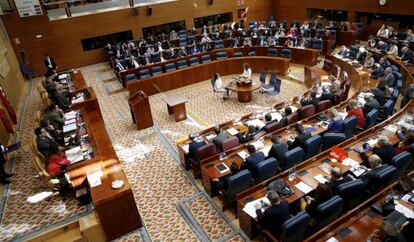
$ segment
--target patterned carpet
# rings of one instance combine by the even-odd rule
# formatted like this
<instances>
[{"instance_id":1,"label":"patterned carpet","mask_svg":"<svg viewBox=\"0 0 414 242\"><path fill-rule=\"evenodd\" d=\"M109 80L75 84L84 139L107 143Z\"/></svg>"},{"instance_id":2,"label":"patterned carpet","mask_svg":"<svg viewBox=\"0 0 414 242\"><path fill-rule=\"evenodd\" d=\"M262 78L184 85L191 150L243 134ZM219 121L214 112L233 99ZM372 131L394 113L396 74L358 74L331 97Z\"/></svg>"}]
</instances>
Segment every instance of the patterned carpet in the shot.
<instances>
[{"instance_id":1,"label":"patterned carpet","mask_svg":"<svg viewBox=\"0 0 414 242\"><path fill-rule=\"evenodd\" d=\"M281 95L274 97L254 93L253 102L246 104L238 104L236 94L232 94L230 100L224 102L221 95L211 92L211 84L207 81L172 91L188 99L187 108L188 120L177 123L169 116L161 94L150 97L150 101L155 127L137 133L129 111L126 92L115 92L122 87L115 81L108 81L115 77L105 63L80 68L88 85L92 86L97 96L107 129L131 185L137 205L150 238L143 238L142 231L138 230L120 238L116 241L140 241L150 239L154 241L194 241L206 239L216 241L243 241L243 235L208 197L194 183L190 175L183 170L179 164L175 144L175 140L206 127L239 117L245 114L263 109L281 101L286 101L297 95L303 93L304 89L299 83L283 80ZM34 204L26 202L28 197L42 191L45 185L33 178L34 173L30 163L32 152L24 152L17 158L14 167L15 176L9 190L2 218L0 230L1 241L8 241L46 226L62 222L88 212L86 208L77 206L77 202L70 199L63 201L56 196ZM40 97L33 87L27 102L27 108L24 115L23 126L20 138L24 144L28 142L34 129L33 124L34 111L42 107ZM296 77L303 76L303 69L292 67ZM231 76L225 76L224 82L230 81ZM200 237L201 231L206 237ZM195 223L201 230L195 228ZM187 215L183 216L184 209Z\"/></svg>"}]
</instances>

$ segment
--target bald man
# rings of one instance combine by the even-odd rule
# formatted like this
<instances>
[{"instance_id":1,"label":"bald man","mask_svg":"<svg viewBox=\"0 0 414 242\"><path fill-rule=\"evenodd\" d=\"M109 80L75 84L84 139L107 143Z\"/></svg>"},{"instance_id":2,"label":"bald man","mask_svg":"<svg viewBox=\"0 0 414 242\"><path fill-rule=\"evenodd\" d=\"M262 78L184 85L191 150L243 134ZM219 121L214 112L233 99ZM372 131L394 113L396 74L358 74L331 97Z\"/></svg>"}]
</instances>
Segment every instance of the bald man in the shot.
<instances>
[{"instance_id":1,"label":"bald man","mask_svg":"<svg viewBox=\"0 0 414 242\"><path fill-rule=\"evenodd\" d=\"M331 178L328 184L329 184L333 193L336 194L338 186L344 183L348 182L352 180L352 178L348 176L343 176L342 172L341 172L340 168L336 167L333 167L330 172Z\"/></svg>"}]
</instances>

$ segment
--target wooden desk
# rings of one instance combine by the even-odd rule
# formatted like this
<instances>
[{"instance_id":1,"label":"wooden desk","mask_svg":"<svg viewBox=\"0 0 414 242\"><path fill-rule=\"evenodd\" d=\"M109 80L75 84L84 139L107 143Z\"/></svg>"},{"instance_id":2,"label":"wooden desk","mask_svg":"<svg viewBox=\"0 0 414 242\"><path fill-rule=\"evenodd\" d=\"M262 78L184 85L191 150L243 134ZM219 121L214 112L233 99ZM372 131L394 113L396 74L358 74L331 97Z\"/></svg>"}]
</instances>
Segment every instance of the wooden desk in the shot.
<instances>
[{"instance_id":1,"label":"wooden desk","mask_svg":"<svg viewBox=\"0 0 414 242\"><path fill-rule=\"evenodd\" d=\"M87 85L84 79L82 72L79 70L75 71L74 70L71 74L71 79L73 80L74 86L76 90L87 88Z\"/></svg>"},{"instance_id":2,"label":"wooden desk","mask_svg":"<svg viewBox=\"0 0 414 242\"><path fill-rule=\"evenodd\" d=\"M174 115L176 123L177 122L188 119L187 118L186 113L185 102L186 104L187 100L180 96L174 94L170 94L162 98L163 100L167 105L169 115L175 114Z\"/></svg>"},{"instance_id":3,"label":"wooden desk","mask_svg":"<svg viewBox=\"0 0 414 242\"><path fill-rule=\"evenodd\" d=\"M365 143L365 139L376 136L380 133L387 136L392 144L394 144L399 141L395 134L384 129L388 125L404 119L407 111L414 111L414 106L412 102L411 103L387 120L351 138L338 145L341 148L348 151L349 157L362 164L362 159L351 149L356 146L360 146ZM238 204L237 205L240 227L251 239L255 235L254 226L255 220L242 210L248 201L259 198L264 192L266 190L269 183L278 179L282 179L288 182L289 169L283 172L237 195ZM328 175L317 167L324 162L328 161L330 166L336 166L340 168L342 172L349 171L350 167L345 166L339 162L333 162L328 158L329 150L320 153L320 154L297 165L297 173L299 176L300 180L294 181L294 184L302 180L314 189L316 188L317 184L314 180L313 177L318 174ZM295 202L306 195L295 187L290 186L295 193L286 199L290 202Z\"/></svg>"},{"instance_id":4,"label":"wooden desk","mask_svg":"<svg viewBox=\"0 0 414 242\"><path fill-rule=\"evenodd\" d=\"M261 86L260 82L257 80L252 80L252 82L250 86L246 86L242 84L239 86L238 84L234 83L228 87L231 91L237 92L238 96L238 101L243 103L252 101L252 92L259 89Z\"/></svg>"}]
</instances>

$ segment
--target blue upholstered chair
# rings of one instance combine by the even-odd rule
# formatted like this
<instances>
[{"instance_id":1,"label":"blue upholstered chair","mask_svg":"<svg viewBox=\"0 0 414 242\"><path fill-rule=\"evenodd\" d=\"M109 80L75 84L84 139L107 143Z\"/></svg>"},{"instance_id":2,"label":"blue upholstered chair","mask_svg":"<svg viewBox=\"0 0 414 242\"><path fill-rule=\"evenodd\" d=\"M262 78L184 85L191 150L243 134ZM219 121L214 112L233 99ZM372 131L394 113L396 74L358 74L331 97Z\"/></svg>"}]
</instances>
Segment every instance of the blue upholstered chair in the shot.
<instances>
[{"instance_id":1,"label":"blue upholstered chair","mask_svg":"<svg viewBox=\"0 0 414 242\"><path fill-rule=\"evenodd\" d=\"M395 101L393 102L396 103L400 92L398 89L394 89L391 95L391 100Z\"/></svg>"},{"instance_id":2,"label":"blue upholstered chair","mask_svg":"<svg viewBox=\"0 0 414 242\"><path fill-rule=\"evenodd\" d=\"M289 49L282 49L281 52L281 56L285 58L289 58L290 60L291 56L291 50Z\"/></svg>"},{"instance_id":3,"label":"blue upholstered chair","mask_svg":"<svg viewBox=\"0 0 414 242\"><path fill-rule=\"evenodd\" d=\"M329 149L334 146L346 140L346 138L345 134L341 133L326 133L323 135L322 142L322 151Z\"/></svg>"},{"instance_id":4,"label":"blue upholstered chair","mask_svg":"<svg viewBox=\"0 0 414 242\"><path fill-rule=\"evenodd\" d=\"M222 60L227 59L228 55L227 56L227 52L223 51L219 51L221 52L217 52L216 55L216 60Z\"/></svg>"},{"instance_id":5,"label":"blue upholstered chair","mask_svg":"<svg viewBox=\"0 0 414 242\"><path fill-rule=\"evenodd\" d=\"M280 241L287 242L296 242L303 241L306 237L306 233L308 229L310 224L311 218L309 214L305 212L301 212L296 215L286 220L282 226L280 238Z\"/></svg>"},{"instance_id":6,"label":"blue upholstered chair","mask_svg":"<svg viewBox=\"0 0 414 242\"><path fill-rule=\"evenodd\" d=\"M310 105L307 105L298 109L299 117L300 119L304 119L311 116L315 114L315 106L312 104L308 104Z\"/></svg>"},{"instance_id":7,"label":"blue upholstered chair","mask_svg":"<svg viewBox=\"0 0 414 242\"><path fill-rule=\"evenodd\" d=\"M183 59L185 60L179 60L177 63L178 69L183 69L188 67L188 65L187 60Z\"/></svg>"},{"instance_id":8,"label":"blue upholstered chair","mask_svg":"<svg viewBox=\"0 0 414 242\"><path fill-rule=\"evenodd\" d=\"M224 201L223 211L224 210L232 203L235 202L237 198L237 194L249 188L252 184L252 179L251 172L248 170L243 170L238 173L227 178L227 190L221 191L220 190L220 195L221 195Z\"/></svg>"},{"instance_id":9,"label":"blue upholstered chair","mask_svg":"<svg viewBox=\"0 0 414 242\"><path fill-rule=\"evenodd\" d=\"M298 147L295 148L285 153L284 157L284 161L281 161L281 166L283 170L286 170L302 162L305 155L304 151L302 148Z\"/></svg>"},{"instance_id":10,"label":"blue upholstered chair","mask_svg":"<svg viewBox=\"0 0 414 242\"><path fill-rule=\"evenodd\" d=\"M126 82L134 81L138 79L137 78L135 74L133 73L129 74L128 73L125 77Z\"/></svg>"},{"instance_id":11,"label":"blue upholstered chair","mask_svg":"<svg viewBox=\"0 0 414 242\"><path fill-rule=\"evenodd\" d=\"M262 85L264 85L266 82L266 70L264 69L263 68L260 72L260 74L259 79Z\"/></svg>"},{"instance_id":12,"label":"blue upholstered chair","mask_svg":"<svg viewBox=\"0 0 414 242\"><path fill-rule=\"evenodd\" d=\"M311 44L311 48L319 50L321 52L323 49L323 40L319 39L312 39Z\"/></svg>"},{"instance_id":13,"label":"blue upholstered chair","mask_svg":"<svg viewBox=\"0 0 414 242\"><path fill-rule=\"evenodd\" d=\"M241 52L234 52L233 57L237 58L242 57L243 57L243 53Z\"/></svg>"},{"instance_id":14,"label":"blue upholstered chair","mask_svg":"<svg viewBox=\"0 0 414 242\"><path fill-rule=\"evenodd\" d=\"M268 56L273 57L277 57L278 51L277 49L273 48L268 48Z\"/></svg>"},{"instance_id":15,"label":"blue upholstered chair","mask_svg":"<svg viewBox=\"0 0 414 242\"><path fill-rule=\"evenodd\" d=\"M344 200L339 196L337 195L320 204L316 209L317 214L315 220L316 218L318 228L322 228L324 227L333 221L339 216L343 209L344 205Z\"/></svg>"},{"instance_id":16,"label":"blue upholstered chair","mask_svg":"<svg viewBox=\"0 0 414 242\"><path fill-rule=\"evenodd\" d=\"M388 165L383 169L378 172L374 182L373 183L372 182L373 186L371 189L373 192L378 190L379 189L388 185L397 177L398 173L397 168L391 165Z\"/></svg>"},{"instance_id":17,"label":"blue upholstered chair","mask_svg":"<svg viewBox=\"0 0 414 242\"><path fill-rule=\"evenodd\" d=\"M398 174L401 175L411 166L412 162L412 155L410 152L406 151L403 152L397 155L392 159L390 164L398 169Z\"/></svg>"},{"instance_id":18,"label":"blue upholstered chair","mask_svg":"<svg viewBox=\"0 0 414 242\"><path fill-rule=\"evenodd\" d=\"M263 161L258 164L257 165L252 172L253 178L255 179L256 183L259 183L276 175L278 171L279 165L278 161L274 158L270 158L264 161Z\"/></svg>"},{"instance_id":19,"label":"blue upholstered chair","mask_svg":"<svg viewBox=\"0 0 414 242\"><path fill-rule=\"evenodd\" d=\"M388 119L389 116L392 116L394 110L395 104L396 103L392 100L388 100L384 105L379 116L380 121L381 120L385 120Z\"/></svg>"},{"instance_id":20,"label":"blue upholstered chair","mask_svg":"<svg viewBox=\"0 0 414 242\"><path fill-rule=\"evenodd\" d=\"M190 57L189 63L190 61L190 66L194 66L199 64L199 59L196 57L192 57L191 59Z\"/></svg>"},{"instance_id":21,"label":"blue upholstered chair","mask_svg":"<svg viewBox=\"0 0 414 242\"><path fill-rule=\"evenodd\" d=\"M402 86L403 82L402 84L402 79L397 79L396 90L400 91L402 87Z\"/></svg>"},{"instance_id":22,"label":"blue upholstered chair","mask_svg":"<svg viewBox=\"0 0 414 242\"><path fill-rule=\"evenodd\" d=\"M354 135L354 131L356 127L358 120L355 116L351 116L351 117L345 119L344 121L344 125L343 132L348 140L350 138Z\"/></svg>"},{"instance_id":23,"label":"blue upholstered chair","mask_svg":"<svg viewBox=\"0 0 414 242\"><path fill-rule=\"evenodd\" d=\"M142 79L147 78L151 76L150 73L149 69L142 69L144 70L140 70L139 73L139 78Z\"/></svg>"},{"instance_id":24,"label":"blue upholstered chair","mask_svg":"<svg viewBox=\"0 0 414 242\"><path fill-rule=\"evenodd\" d=\"M162 68L159 66L155 66L151 68L151 72L153 76L158 76L156 75L162 74Z\"/></svg>"},{"instance_id":25,"label":"blue upholstered chair","mask_svg":"<svg viewBox=\"0 0 414 242\"><path fill-rule=\"evenodd\" d=\"M319 135L315 135L305 141L305 147L304 147L306 154L304 160L308 159L316 155L320 152L320 148L322 137Z\"/></svg>"},{"instance_id":26,"label":"blue upholstered chair","mask_svg":"<svg viewBox=\"0 0 414 242\"><path fill-rule=\"evenodd\" d=\"M358 205L362 200L364 197L366 193L365 188L365 184L361 179L357 179L344 183L340 184L337 189L338 190L338 194L345 202L345 208L346 210L351 209Z\"/></svg>"},{"instance_id":27,"label":"blue upholstered chair","mask_svg":"<svg viewBox=\"0 0 414 242\"><path fill-rule=\"evenodd\" d=\"M193 45L194 43L194 39L195 39L194 35L189 35L191 36L187 36L187 44L189 45Z\"/></svg>"},{"instance_id":28,"label":"blue upholstered chair","mask_svg":"<svg viewBox=\"0 0 414 242\"><path fill-rule=\"evenodd\" d=\"M273 71L270 76L268 84L266 84L262 85L263 88L268 89L273 88L275 86L276 80L277 78L275 73Z\"/></svg>"},{"instance_id":29,"label":"blue upholstered chair","mask_svg":"<svg viewBox=\"0 0 414 242\"><path fill-rule=\"evenodd\" d=\"M182 47L186 46L187 45L187 41L185 37L184 38L180 38L179 41L179 46Z\"/></svg>"},{"instance_id":30,"label":"blue upholstered chair","mask_svg":"<svg viewBox=\"0 0 414 242\"><path fill-rule=\"evenodd\" d=\"M254 51L252 51L248 53L248 56L256 56L256 52Z\"/></svg>"},{"instance_id":31,"label":"blue upholstered chair","mask_svg":"<svg viewBox=\"0 0 414 242\"><path fill-rule=\"evenodd\" d=\"M379 111L376 109L371 110L367 115L366 114L365 128L368 129L374 126L375 125L379 115Z\"/></svg>"},{"instance_id":32,"label":"blue upholstered chair","mask_svg":"<svg viewBox=\"0 0 414 242\"><path fill-rule=\"evenodd\" d=\"M176 70L176 68L175 63L169 63L165 65L166 72L171 72Z\"/></svg>"},{"instance_id":33,"label":"blue upholstered chair","mask_svg":"<svg viewBox=\"0 0 414 242\"><path fill-rule=\"evenodd\" d=\"M202 58L202 63L207 63L211 61L210 55L208 53L207 55L203 55Z\"/></svg>"},{"instance_id":34,"label":"blue upholstered chair","mask_svg":"<svg viewBox=\"0 0 414 242\"><path fill-rule=\"evenodd\" d=\"M214 42L215 49L224 48L224 45L223 40L218 40Z\"/></svg>"}]
</instances>

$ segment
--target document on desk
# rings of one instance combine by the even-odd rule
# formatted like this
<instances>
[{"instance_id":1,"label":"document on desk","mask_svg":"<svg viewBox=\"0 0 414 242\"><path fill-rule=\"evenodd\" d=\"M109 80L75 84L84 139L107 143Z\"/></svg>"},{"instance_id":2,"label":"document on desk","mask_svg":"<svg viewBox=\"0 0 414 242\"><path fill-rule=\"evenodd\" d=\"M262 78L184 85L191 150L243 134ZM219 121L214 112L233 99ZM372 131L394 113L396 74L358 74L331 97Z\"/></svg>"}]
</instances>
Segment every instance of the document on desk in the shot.
<instances>
[{"instance_id":1,"label":"document on desk","mask_svg":"<svg viewBox=\"0 0 414 242\"><path fill-rule=\"evenodd\" d=\"M76 118L76 114L78 114L74 111L71 111L64 114L64 116L65 120L72 119Z\"/></svg>"},{"instance_id":2,"label":"document on desk","mask_svg":"<svg viewBox=\"0 0 414 242\"><path fill-rule=\"evenodd\" d=\"M257 215L256 213L256 209L253 207L257 204L258 204L262 207L261 202L260 203L261 199L264 203L269 204L270 204L270 201L266 198L268 197L263 197L256 200L250 202L246 204L243 210L245 212L251 217L255 219L256 219ZM264 208L261 208L261 209L263 213L265 209Z\"/></svg>"},{"instance_id":3,"label":"document on desk","mask_svg":"<svg viewBox=\"0 0 414 242\"><path fill-rule=\"evenodd\" d=\"M259 127L260 129L264 127L265 125L266 124L262 121L258 119L252 119L254 120L250 120L246 122L248 125L252 125L256 127Z\"/></svg>"},{"instance_id":4,"label":"document on desk","mask_svg":"<svg viewBox=\"0 0 414 242\"><path fill-rule=\"evenodd\" d=\"M73 131L77 129L77 127L76 123L73 123L63 126L63 132L66 133Z\"/></svg>"},{"instance_id":5,"label":"document on desk","mask_svg":"<svg viewBox=\"0 0 414 242\"><path fill-rule=\"evenodd\" d=\"M272 120L275 120L279 121L283 118L281 114L277 112L272 112L271 114Z\"/></svg>"},{"instance_id":6,"label":"document on desk","mask_svg":"<svg viewBox=\"0 0 414 242\"><path fill-rule=\"evenodd\" d=\"M324 178L325 177L321 174L317 174L319 175L314 176L314 179L318 181L319 183L324 184L328 182L328 180Z\"/></svg>"},{"instance_id":7,"label":"document on desk","mask_svg":"<svg viewBox=\"0 0 414 242\"><path fill-rule=\"evenodd\" d=\"M237 129L233 128L228 128L226 131L231 135L233 136L239 133L239 131Z\"/></svg>"},{"instance_id":8,"label":"document on desk","mask_svg":"<svg viewBox=\"0 0 414 242\"><path fill-rule=\"evenodd\" d=\"M410 209L403 205L399 203L395 206L395 210L401 213L408 218L414 218L414 212Z\"/></svg>"},{"instance_id":9,"label":"document on desk","mask_svg":"<svg viewBox=\"0 0 414 242\"><path fill-rule=\"evenodd\" d=\"M352 167L359 166L359 163L356 161L348 157L346 158L342 161L343 166L344 165L345 166Z\"/></svg>"},{"instance_id":10,"label":"document on desk","mask_svg":"<svg viewBox=\"0 0 414 242\"><path fill-rule=\"evenodd\" d=\"M397 132L398 128L398 126L397 125L389 124L391 125L387 125L384 129L389 131L393 133Z\"/></svg>"},{"instance_id":11,"label":"document on desk","mask_svg":"<svg viewBox=\"0 0 414 242\"><path fill-rule=\"evenodd\" d=\"M58 78L59 80L67 78L68 74L66 73L59 75Z\"/></svg>"},{"instance_id":12,"label":"document on desk","mask_svg":"<svg viewBox=\"0 0 414 242\"><path fill-rule=\"evenodd\" d=\"M249 154L245 151L244 150L237 153L244 161L248 156L249 158Z\"/></svg>"},{"instance_id":13,"label":"document on desk","mask_svg":"<svg viewBox=\"0 0 414 242\"><path fill-rule=\"evenodd\" d=\"M299 182L299 183L295 185L295 187L304 193L307 194L313 190L312 187L311 187L305 183L303 182Z\"/></svg>"},{"instance_id":14,"label":"document on desk","mask_svg":"<svg viewBox=\"0 0 414 242\"><path fill-rule=\"evenodd\" d=\"M270 150L272 146L273 145L268 145L270 146L265 147L258 151L264 152L262 153L266 156L264 157L267 157Z\"/></svg>"},{"instance_id":15,"label":"document on desk","mask_svg":"<svg viewBox=\"0 0 414 242\"><path fill-rule=\"evenodd\" d=\"M93 172L95 173L88 174L87 177L89 183L91 187L95 187L100 185L102 184L101 177L99 173L100 172Z\"/></svg>"},{"instance_id":16,"label":"document on desk","mask_svg":"<svg viewBox=\"0 0 414 242\"><path fill-rule=\"evenodd\" d=\"M189 144L186 144L182 146L182 148L184 151L184 152L188 154L189 152Z\"/></svg>"},{"instance_id":17,"label":"document on desk","mask_svg":"<svg viewBox=\"0 0 414 242\"><path fill-rule=\"evenodd\" d=\"M369 139L367 143L371 146L375 146L377 143L378 139L370 139L370 141Z\"/></svg>"},{"instance_id":18,"label":"document on desk","mask_svg":"<svg viewBox=\"0 0 414 242\"><path fill-rule=\"evenodd\" d=\"M76 122L76 118L72 118L74 119L65 120L65 121L64 125L68 125Z\"/></svg>"},{"instance_id":19,"label":"document on desk","mask_svg":"<svg viewBox=\"0 0 414 242\"><path fill-rule=\"evenodd\" d=\"M258 141L253 142L250 144L254 146L256 150L260 150L260 149L264 148L264 145L262 141L258 140Z\"/></svg>"}]
</instances>

